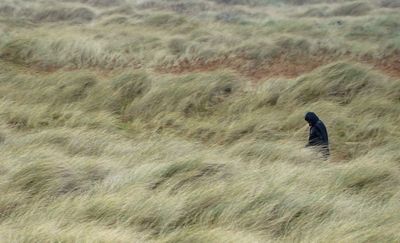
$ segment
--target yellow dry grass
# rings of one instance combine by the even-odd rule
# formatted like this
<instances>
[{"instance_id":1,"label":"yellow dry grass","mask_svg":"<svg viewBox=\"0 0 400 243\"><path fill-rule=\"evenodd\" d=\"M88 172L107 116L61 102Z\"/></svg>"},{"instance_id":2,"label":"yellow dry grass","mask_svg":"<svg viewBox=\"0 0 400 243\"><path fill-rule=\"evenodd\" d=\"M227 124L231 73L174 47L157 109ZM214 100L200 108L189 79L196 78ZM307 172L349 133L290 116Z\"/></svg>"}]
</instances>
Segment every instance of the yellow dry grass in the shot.
<instances>
[{"instance_id":1,"label":"yellow dry grass","mask_svg":"<svg viewBox=\"0 0 400 243\"><path fill-rule=\"evenodd\" d=\"M347 1L288 0L142 1L107 0L31 1L8 0L0 2L0 242L400 242L400 104L399 55L400 12L395 0ZM315 111L327 125L331 141L331 158L324 162L315 151L304 148L308 130L302 116L309 110Z\"/></svg>"}]
</instances>

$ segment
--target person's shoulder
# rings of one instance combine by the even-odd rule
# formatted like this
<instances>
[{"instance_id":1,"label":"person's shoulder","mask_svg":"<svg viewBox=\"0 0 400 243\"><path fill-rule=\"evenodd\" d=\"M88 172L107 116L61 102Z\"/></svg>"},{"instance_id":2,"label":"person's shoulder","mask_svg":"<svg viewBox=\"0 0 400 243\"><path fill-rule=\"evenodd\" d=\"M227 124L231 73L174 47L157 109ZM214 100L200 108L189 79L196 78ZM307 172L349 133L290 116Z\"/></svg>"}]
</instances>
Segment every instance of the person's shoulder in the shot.
<instances>
[{"instance_id":1,"label":"person's shoulder","mask_svg":"<svg viewBox=\"0 0 400 243\"><path fill-rule=\"evenodd\" d=\"M320 120L315 124L317 128L318 127L320 129L326 129L326 127L324 123L322 123L324 122Z\"/></svg>"}]
</instances>

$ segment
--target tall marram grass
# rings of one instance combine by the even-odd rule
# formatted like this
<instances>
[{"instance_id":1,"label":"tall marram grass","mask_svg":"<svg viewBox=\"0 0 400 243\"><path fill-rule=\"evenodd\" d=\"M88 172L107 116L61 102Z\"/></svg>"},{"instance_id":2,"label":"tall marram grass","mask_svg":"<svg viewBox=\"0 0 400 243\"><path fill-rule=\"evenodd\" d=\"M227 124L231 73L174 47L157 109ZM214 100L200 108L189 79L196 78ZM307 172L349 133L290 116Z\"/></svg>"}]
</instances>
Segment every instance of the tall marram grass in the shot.
<instances>
[{"instance_id":1,"label":"tall marram grass","mask_svg":"<svg viewBox=\"0 0 400 243\"><path fill-rule=\"evenodd\" d=\"M397 241L399 236L393 229L398 218L398 204L399 172L397 165L399 144L396 111L381 112L383 106L396 107L399 95L391 89L399 82L370 71L362 66L345 63L335 63L293 81L278 80L266 85L261 92L244 85L241 79L230 73L192 74L180 77L131 72L118 75L109 79L99 79L89 73L66 72L48 75L11 75L12 69L2 74L3 100L1 119L3 130L1 149L2 153L1 202L0 206L2 241L66 241L85 240L126 241L130 237L140 240L171 242L189 239L200 241L310 241L341 241L344 234L351 241L366 241L370 240ZM321 161L313 151L301 147L307 133L301 132L303 125L301 108L304 104L319 111L330 129L332 140L332 160L344 159L346 163L334 164ZM216 147L185 141L175 136L182 135L207 144L218 143ZM78 117L70 116L69 112L79 112ZM124 116L124 125L116 120ZM157 133L152 133L147 129L156 129ZM74 118L80 123L70 123ZM96 119L105 122L96 124ZM109 229L101 230L107 224Z\"/></svg>"},{"instance_id":2,"label":"tall marram grass","mask_svg":"<svg viewBox=\"0 0 400 243\"><path fill-rule=\"evenodd\" d=\"M7 0L0 4L0 242L400 242L400 212L400 127L400 82L397 69L399 13L393 1L261 1L256 0L214 1L107 1L103 0L33 1ZM317 151L304 147L309 131L303 115L308 111L315 111L328 126L332 156L325 161Z\"/></svg>"}]
</instances>

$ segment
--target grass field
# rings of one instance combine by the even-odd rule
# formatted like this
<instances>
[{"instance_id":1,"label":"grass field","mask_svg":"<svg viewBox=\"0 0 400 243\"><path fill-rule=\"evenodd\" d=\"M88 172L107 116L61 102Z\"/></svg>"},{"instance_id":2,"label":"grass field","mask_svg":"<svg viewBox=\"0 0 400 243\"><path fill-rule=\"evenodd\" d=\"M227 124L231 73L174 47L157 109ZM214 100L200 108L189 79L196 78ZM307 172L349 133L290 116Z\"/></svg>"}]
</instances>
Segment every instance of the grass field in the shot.
<instances>
[{"instance_id":1,"label":"grass field","mask_svg":"<svg viewBox=\"0 0 400 243\"><path fill-rule=\"evenodd\" d=\"M297 242L400 242L400 5L398 0L175 0L3 0L0 4L0 242ZM306 111L315 111L327 125L331 142L331 157L326 162L313 150L304 148L308 137L308 126L304 120Z\"/></svg>"}]
</instances>

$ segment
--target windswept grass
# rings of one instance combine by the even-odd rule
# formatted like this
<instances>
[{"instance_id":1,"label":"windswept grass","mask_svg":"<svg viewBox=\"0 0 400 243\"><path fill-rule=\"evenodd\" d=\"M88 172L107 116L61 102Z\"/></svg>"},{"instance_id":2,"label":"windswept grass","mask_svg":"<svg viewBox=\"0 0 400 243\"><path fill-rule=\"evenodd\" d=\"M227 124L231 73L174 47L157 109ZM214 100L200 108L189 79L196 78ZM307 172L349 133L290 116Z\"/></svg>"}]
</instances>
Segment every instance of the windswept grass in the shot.
<instances>
[{"instance_id":1,"label":"windswept grass","mask_svg":"<svg viewBox=\"0 0 400 243\"><path fill-rule=\"evenodd\" d=\"M372 8L368 3L362 2L353 2L355 3L351 3L344 5L342 5L334 9L331 14L335 16L356 16L363 15L369 12Z\"/></svg>"},{"instance_id":2,"label":"windswept grass","mask_svg":"<svg viewBox=\"0 0 400 243\"><path fill-rule=\"evenodd\" d=\"M47 22L68 21L72 21L80 23L93 20L95 16L93 12L86 8L78 8L74 9L62 8L58 9L57 8L53 9L46 9L35 14L33 18L33 21L38 22Z\"/></svg>"},{"instance_id":3,"label":"windswept grass","mask_svg":"<svg viewBox=\"0 0 400 243\"><path fill-rule=\"evenodd\" d=\"M49 0L38 1L4 0L0 7L0 242L320 242L400 242L400 212L400 133L399 12L395 1L255 0L176 1L72 0L65 1ZM327 125L330 137L331 155L326 162L318 152L305 147L308 129L303 117L306 111L315 111Z\"/></svg>"}]
</instances>

